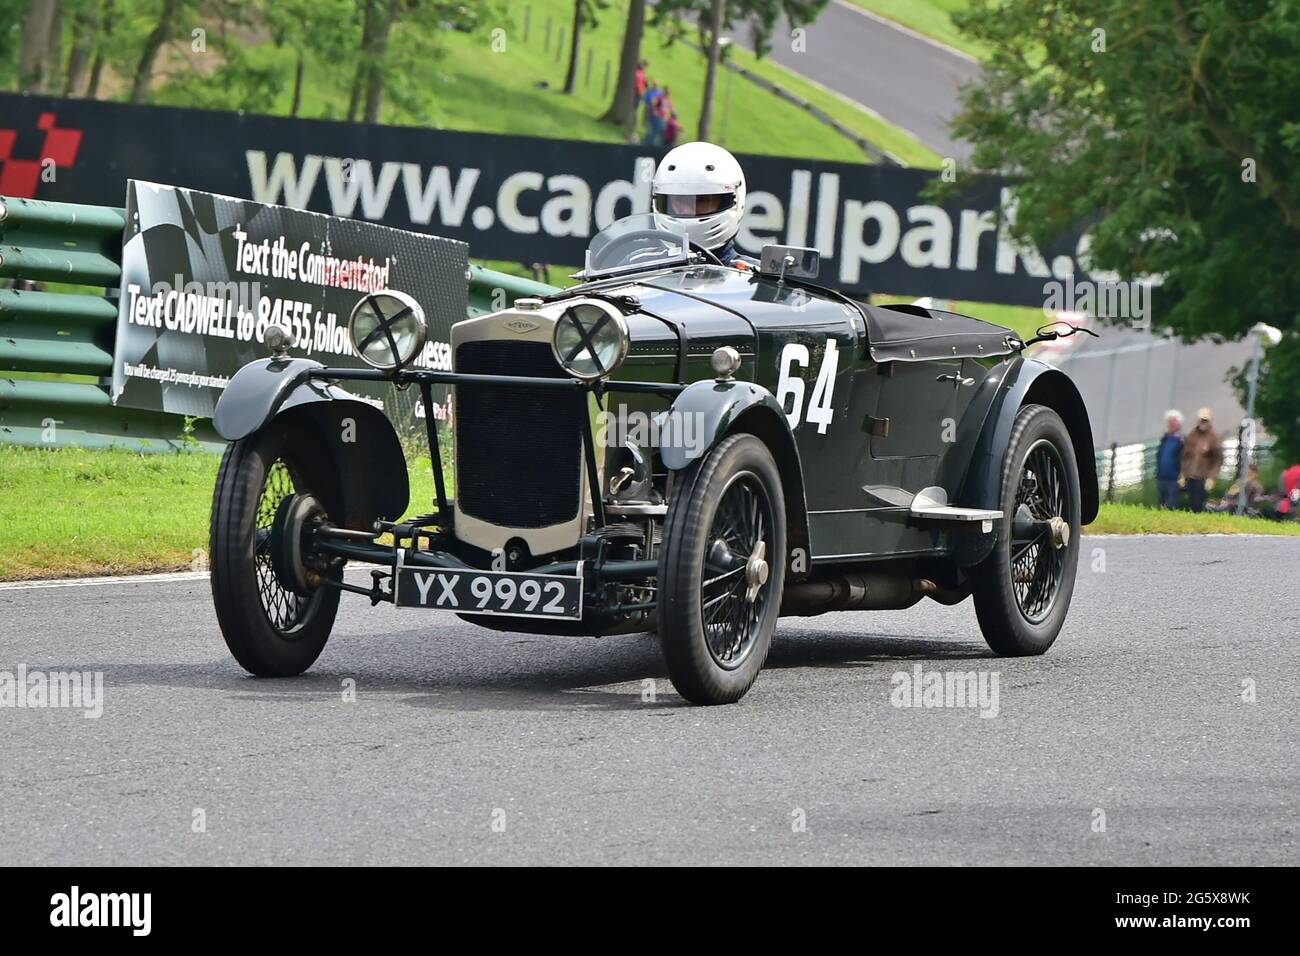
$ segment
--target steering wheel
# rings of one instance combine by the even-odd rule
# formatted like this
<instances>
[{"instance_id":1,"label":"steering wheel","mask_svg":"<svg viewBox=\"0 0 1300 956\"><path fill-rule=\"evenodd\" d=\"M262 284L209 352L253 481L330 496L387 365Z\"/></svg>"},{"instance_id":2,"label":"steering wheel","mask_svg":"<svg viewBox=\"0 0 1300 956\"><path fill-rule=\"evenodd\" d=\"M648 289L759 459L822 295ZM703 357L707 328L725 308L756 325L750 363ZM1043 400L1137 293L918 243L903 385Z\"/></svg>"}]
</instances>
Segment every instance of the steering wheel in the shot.
<instances>
[{"instance_id":1,"label":"steering wheel","mask_svg":"<svg viewBox=\"0 0 1300 956\"><path fill-rule=\"evenodd\" d=\"M694 242L690 242L689 244L692 251L698 252L714 265L721 267L726 267L716 254Z\"/></svg>"}]
</instances>

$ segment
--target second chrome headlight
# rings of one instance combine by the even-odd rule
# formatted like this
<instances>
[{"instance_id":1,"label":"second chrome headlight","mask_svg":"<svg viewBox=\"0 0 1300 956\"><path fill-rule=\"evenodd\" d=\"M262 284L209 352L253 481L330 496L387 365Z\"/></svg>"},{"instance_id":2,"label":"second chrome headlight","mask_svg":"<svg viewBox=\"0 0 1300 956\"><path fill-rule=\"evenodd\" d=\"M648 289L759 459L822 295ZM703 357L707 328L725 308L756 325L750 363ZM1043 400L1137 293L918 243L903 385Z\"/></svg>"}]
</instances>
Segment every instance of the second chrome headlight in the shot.
<instances>
[{"instance_id":1,"label":"second chrome headlight","mask_svg":"<svg viewBox=\"0 0 1300 956\"><path fill-rule=\"evenodd\" d=\"M568 306L556 322L552 342L555 358L566 372L582 380L591 381L610 375L620 366L628 351L630 336L625 318L613 305L596 300L587 300Z\"/></svg>"}]
</instances>

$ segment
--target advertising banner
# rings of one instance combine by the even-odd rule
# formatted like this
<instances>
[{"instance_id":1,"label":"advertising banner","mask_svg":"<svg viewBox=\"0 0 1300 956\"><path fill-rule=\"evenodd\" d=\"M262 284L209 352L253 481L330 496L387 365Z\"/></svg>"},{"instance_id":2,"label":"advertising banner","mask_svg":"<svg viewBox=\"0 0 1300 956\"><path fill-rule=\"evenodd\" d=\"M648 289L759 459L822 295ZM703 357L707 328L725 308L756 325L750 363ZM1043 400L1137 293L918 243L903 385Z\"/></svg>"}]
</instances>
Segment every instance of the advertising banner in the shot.
<instances>
[{"instance_id":1,"label":"advertising banner","mask_svg":"<svg viewBox=\"0 0 1300 956\"><path fill-rule=\"evenodd\" d=\"M313 120L0 94L0 173L0 194L118 205L128 176L460 239L474 258L580 267L589 237L620 217L649 210L651 178L661 152L649 147ZM1047 282L1081 276L1086 239L1078 233L1051 250L1016 246L1008 239L1006 182L996 177L969 177L957 198L936 204L925 192L941 173L925 170L742 154L750 194L738 245L752 255L767 241L817 247L823 255L822 281L856 296L876 292L1042 306Z\"/></svg>"},{"instance_id":2,"label":"advertising banner","mask_svg":"<svg viewBox=\"0 0 1300 956\"><path fill-rule=\"evenodd\" d=\"M368 292L394 288L414 296L429 321L429 340L413 365L437 369L450 369L449 332L452 323L466 316L468 254L464 243L373 224L131 179L126 194L127 227L124 239L112 393L114 403L208 418L230 377L247 362L269 356L263 339L268 325L281 325L292 336L291 355L309 357L329 366L363 367L345 330L351 308ZM386 383L349 383L349 390L384 407L395 424L407 429L424 413L413 396ZM445 393L434 393L443 403L431 411L437 419L445 416Z\"/></svg>"}]
</instances>

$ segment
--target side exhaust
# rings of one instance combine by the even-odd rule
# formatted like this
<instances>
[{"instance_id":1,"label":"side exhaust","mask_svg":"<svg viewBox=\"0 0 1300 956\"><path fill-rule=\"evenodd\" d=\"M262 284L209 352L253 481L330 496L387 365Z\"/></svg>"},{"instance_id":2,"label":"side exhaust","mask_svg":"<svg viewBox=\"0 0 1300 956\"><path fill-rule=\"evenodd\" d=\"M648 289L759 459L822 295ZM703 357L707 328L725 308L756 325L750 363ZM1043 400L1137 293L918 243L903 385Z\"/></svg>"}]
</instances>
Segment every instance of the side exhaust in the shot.
<instances>
[{"instance_id":1,"label":"side exhaust","mask_svg":"<svg viewBox=\"0 0 1300 956\"><path fill-rule=\"evenodd\" d=\"M781 608L781 616L810 616L833 611L907 609L925 597L929 597L944 605L954 605L966 599L970 593L969 585L956 589L944 587L931 580L870 572L842 573L786 585Z\"/></svg>"}]
</instances>

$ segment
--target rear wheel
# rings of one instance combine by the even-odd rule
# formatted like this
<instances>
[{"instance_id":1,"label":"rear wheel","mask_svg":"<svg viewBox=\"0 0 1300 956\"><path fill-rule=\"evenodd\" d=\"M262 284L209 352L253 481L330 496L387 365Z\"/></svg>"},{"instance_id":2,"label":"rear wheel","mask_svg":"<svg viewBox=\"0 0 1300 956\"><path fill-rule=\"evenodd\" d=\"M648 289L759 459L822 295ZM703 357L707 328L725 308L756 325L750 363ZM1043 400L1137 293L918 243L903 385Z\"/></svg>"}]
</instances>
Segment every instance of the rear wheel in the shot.
<instances>
[{"instance_id":1,"label":"rear wheel","mask_svg":"<svg viewBox=\"0 0 1300 956\"><path fill-rule=\"evenodd\" d=\"M1043 405L1027 405L1018 413L1008 445L1002 480L1003 529L992 553L977 568L973 576L975 609L985 640L998 655L1013 656L1042 654L1053 644L1064 622L1072 595L1078 560L1081 512L1078 467L1069 433L1058 414Z\"/></svg>"},{"instance_id":2,"label":"rear wheel","mask_svg":"<svg viewBox=\"0 0 1300 956\"><path fill-rule=\"evenodd\" d=\"M732 435L684 473L667 512L660 558L658 624L660 641L671 681L682 696L695 704L734 703L749 690L766 660L778 617L784 576L785 526L782 485L777 467L766 445L753 435Z\"/></svg>"},{"instance_id":3,"label":"rear wheel","mask_svg":"<svg viewBox=\"0 0 1300 956\"><path fill-rule=\"evenodd\" d=\"M300 675L317 659L330 635L339 600L339 590L325 585L303 593L289 588L273 564L273 528L282 504L292 495L309 493L328 503L336 500L331 463L306 434L276 425L229 445L223 457L216 484L210 530L211 586L217 618L226 644L240 665L255 676L278 677Z\"/></svg>"}]
</instances>

